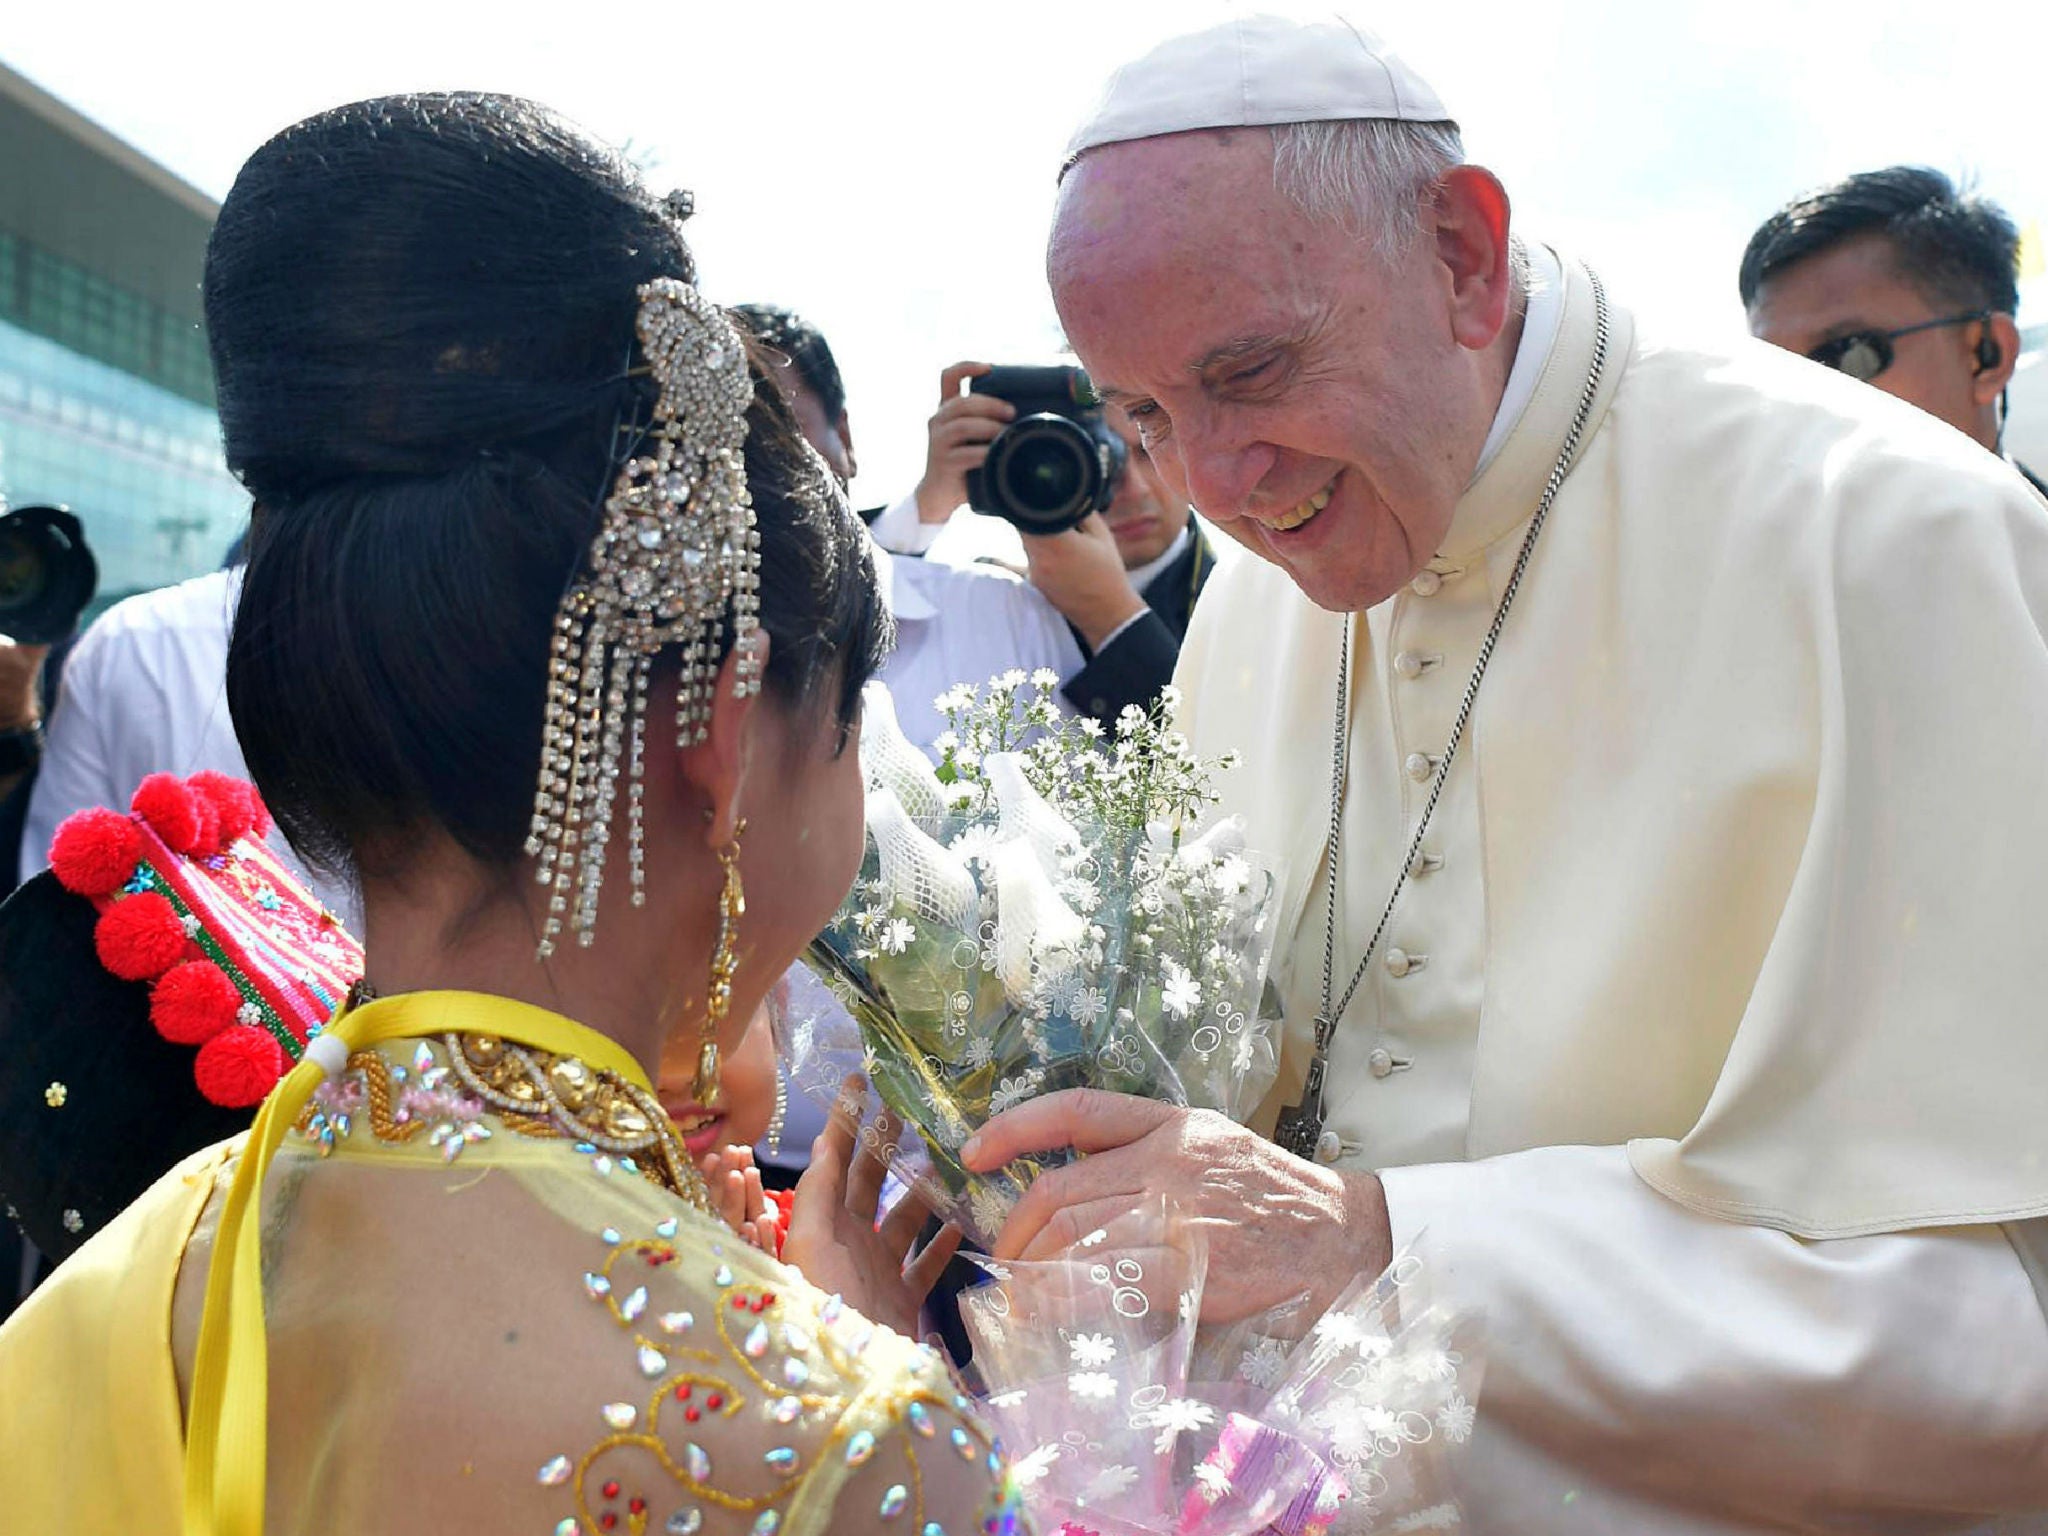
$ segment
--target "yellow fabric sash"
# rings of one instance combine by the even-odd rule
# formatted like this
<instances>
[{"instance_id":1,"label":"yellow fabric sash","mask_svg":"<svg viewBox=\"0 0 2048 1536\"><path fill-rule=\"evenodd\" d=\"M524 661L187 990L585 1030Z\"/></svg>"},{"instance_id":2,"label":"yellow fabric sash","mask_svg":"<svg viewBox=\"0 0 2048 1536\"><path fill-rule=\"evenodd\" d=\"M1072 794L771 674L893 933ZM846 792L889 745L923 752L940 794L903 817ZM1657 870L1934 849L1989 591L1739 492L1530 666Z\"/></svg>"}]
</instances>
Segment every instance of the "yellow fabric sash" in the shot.
<instances>
[{"instance_id":1,"label":"yellow fabric sash","mask_svg":"<svg viewBox=\"0 0 2048 1536\"><path fill-rule=\"evenodd\" d=\"M644 1070L624 1049L602 1034L546 1010L504 998L461 991L428 991L378 999L339 1015L265 1101L254 1123L220 1217L196 1353L186 1444L184 1536L262 1536L267 1458L267 1357L260 1252L262 1190L273 1155L323 1079L344 1069L347 1055L386 1040L451 1033L484 1034L556 1055L571 1056L649 1090Z\"/></svg>"}]
</instances>

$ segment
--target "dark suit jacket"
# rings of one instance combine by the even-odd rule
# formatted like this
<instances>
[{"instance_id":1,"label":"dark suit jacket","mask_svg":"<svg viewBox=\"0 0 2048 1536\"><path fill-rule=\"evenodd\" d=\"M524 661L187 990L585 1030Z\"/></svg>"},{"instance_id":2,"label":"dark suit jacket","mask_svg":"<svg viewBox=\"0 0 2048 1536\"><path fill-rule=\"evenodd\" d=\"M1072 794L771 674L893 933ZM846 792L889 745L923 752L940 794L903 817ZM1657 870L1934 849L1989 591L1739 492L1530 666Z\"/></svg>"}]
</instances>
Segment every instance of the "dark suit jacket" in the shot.
<instances>
[{"instance_id":1,"label":"dark suit jacket","mask_svg":"<svg viewBox=\"0 0 2048 1536\"><path fill-rule=\"evenodd\" d=\"M1140 593L1149 609L1090 659L1062 690L1072 707L1111 727L1125 705L1149 707L1172 676L1198 593L1214 570L1214 553L1196 523L1188 547Z\"/></svg>"}]
</instances>

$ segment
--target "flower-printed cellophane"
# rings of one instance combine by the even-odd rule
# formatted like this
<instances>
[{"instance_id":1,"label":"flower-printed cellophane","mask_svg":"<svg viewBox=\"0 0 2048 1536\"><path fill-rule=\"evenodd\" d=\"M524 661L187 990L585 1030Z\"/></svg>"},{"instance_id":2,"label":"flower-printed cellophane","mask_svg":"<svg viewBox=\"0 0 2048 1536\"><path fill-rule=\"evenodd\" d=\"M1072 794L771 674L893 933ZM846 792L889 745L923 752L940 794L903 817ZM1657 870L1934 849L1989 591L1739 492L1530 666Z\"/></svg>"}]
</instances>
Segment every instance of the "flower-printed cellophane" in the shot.
<instances>
[{"instance_id":1,"label":"flower-printed cellophane","mask_svg":"<svg viewBox=\"0 0 2048 1536\"><path fill-rule=\"evenodd\" d=\"M1450 1531L1461 1527L1453 1486L1457 1459L1473 1431L1481 1371L1478 1321L1432 1298L1427 1265L1412 1249L1377 1277L1360 1277L1319 1317L1308 1313L1305 1296L1227 1327L1199 1324L1207 1257L1198 1234L1162 1201L1139 1206L1052 1261L979 1261L990 1280L961 1295L986 1416L1005 1447L1037 1529L1083 1536L1248 1536Z\"/></svg>"},{"instance_id":2,"label":"flower-printed cellophane","mask_svg":"<svg viewBox=\"0 0 2048 1536\"><path fill-rule=\"evenodd\" d=\"M1032 1178L1058 1156L1021 1161L991 1174L970 1174L957 1157L963 1141L996 1113L1032 1098L1073 1086L1103 1089L1248 1118L1277 1076L1275 1021L1262 1009L1278 882L1271 864L1247 848L1235 817L1195 832L1216 764L1199 763L1167 721L1170 696L1155 713L1127 710L1113 736L1057 714L1050 675L1009 674L981 690L959 687L940 700L959 727L938 770L902 736L885 690L870 688L860 750L868 796L865 858L855 888L805 958L829 990L798 987L777 1021L794 1083L824 1103L838 1100L849 1069L863 1072L889 1111L919 1132L894 1153L895 1172L976 1241L988 1245Z\"/></svg>"}]
</instances>

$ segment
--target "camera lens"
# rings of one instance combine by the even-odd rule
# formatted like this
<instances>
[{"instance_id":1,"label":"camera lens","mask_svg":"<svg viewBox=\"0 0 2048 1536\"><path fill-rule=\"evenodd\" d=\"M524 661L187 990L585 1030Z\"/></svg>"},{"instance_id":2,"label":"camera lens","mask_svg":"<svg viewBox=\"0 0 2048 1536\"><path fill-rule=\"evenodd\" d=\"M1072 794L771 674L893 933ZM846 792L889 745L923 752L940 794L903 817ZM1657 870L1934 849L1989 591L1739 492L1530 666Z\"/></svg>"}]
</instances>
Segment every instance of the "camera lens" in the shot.
<instances>
[{"instance_id":1,"label":"camera lens","mask_svg":"<svg viewBox=\"0 0 2048 1536\"><path fill-rule=\"evenodd\" d=\"M1002 514L1029 532L1057 532L1079 523L1093 505L1102 478L1096 445L1087 432L1070 419L1046 414L1027 418L1006 429L992 449L988 470Z\"/></svg>"},{"instance_id":2,"label":"camera lens","mask_svg":"<svg viewBox=\"0 0 2048 1536\"><path fill-rule=\"evenodd\" d=\"M1056 514L1075 499L1087 469L1071 443L1057 438L1037 437L1020 445L1005 462L1004 488L1013 501L1033 511Z\"/></svg>"},{"instance_id":3,"label":"camera lens","mask_svg":"<svg viewBox=\"0 0 2048 1536\"><path fill-rule=\"evenodd\" d=\"M0 633L20 643L55 643L70 635L97 586L97 567L76 517L60 507L29 506L0 516Z\"/></svg>"}]
</instances>

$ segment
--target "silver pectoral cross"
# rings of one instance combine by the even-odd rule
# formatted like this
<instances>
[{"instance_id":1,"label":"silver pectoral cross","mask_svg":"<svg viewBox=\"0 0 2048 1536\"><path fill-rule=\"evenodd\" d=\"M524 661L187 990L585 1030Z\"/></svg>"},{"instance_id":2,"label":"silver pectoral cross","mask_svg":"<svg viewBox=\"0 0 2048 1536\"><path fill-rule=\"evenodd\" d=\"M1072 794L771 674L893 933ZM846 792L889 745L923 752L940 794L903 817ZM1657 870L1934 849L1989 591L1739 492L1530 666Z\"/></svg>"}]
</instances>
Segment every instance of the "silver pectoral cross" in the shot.
<instances>
[{"instance_id":1,"label":"silver pectoral cross","mask_svg":"<svg viewBox=\"0 0 2048 1536\"><path fill-rule=\"evenodd\" d=\"M1324 1088L1327 1066L1327 1046L1333 1030L1328 1020L1318 1017L1314 1027L1315 1049L1310 1062L1300 1102L1282 1111L1276 1124L1274 1140L1282 1148L1302 1158L1313 1160L1323 1130L1326 1113Z\"/></svg>"}]
</instances>

